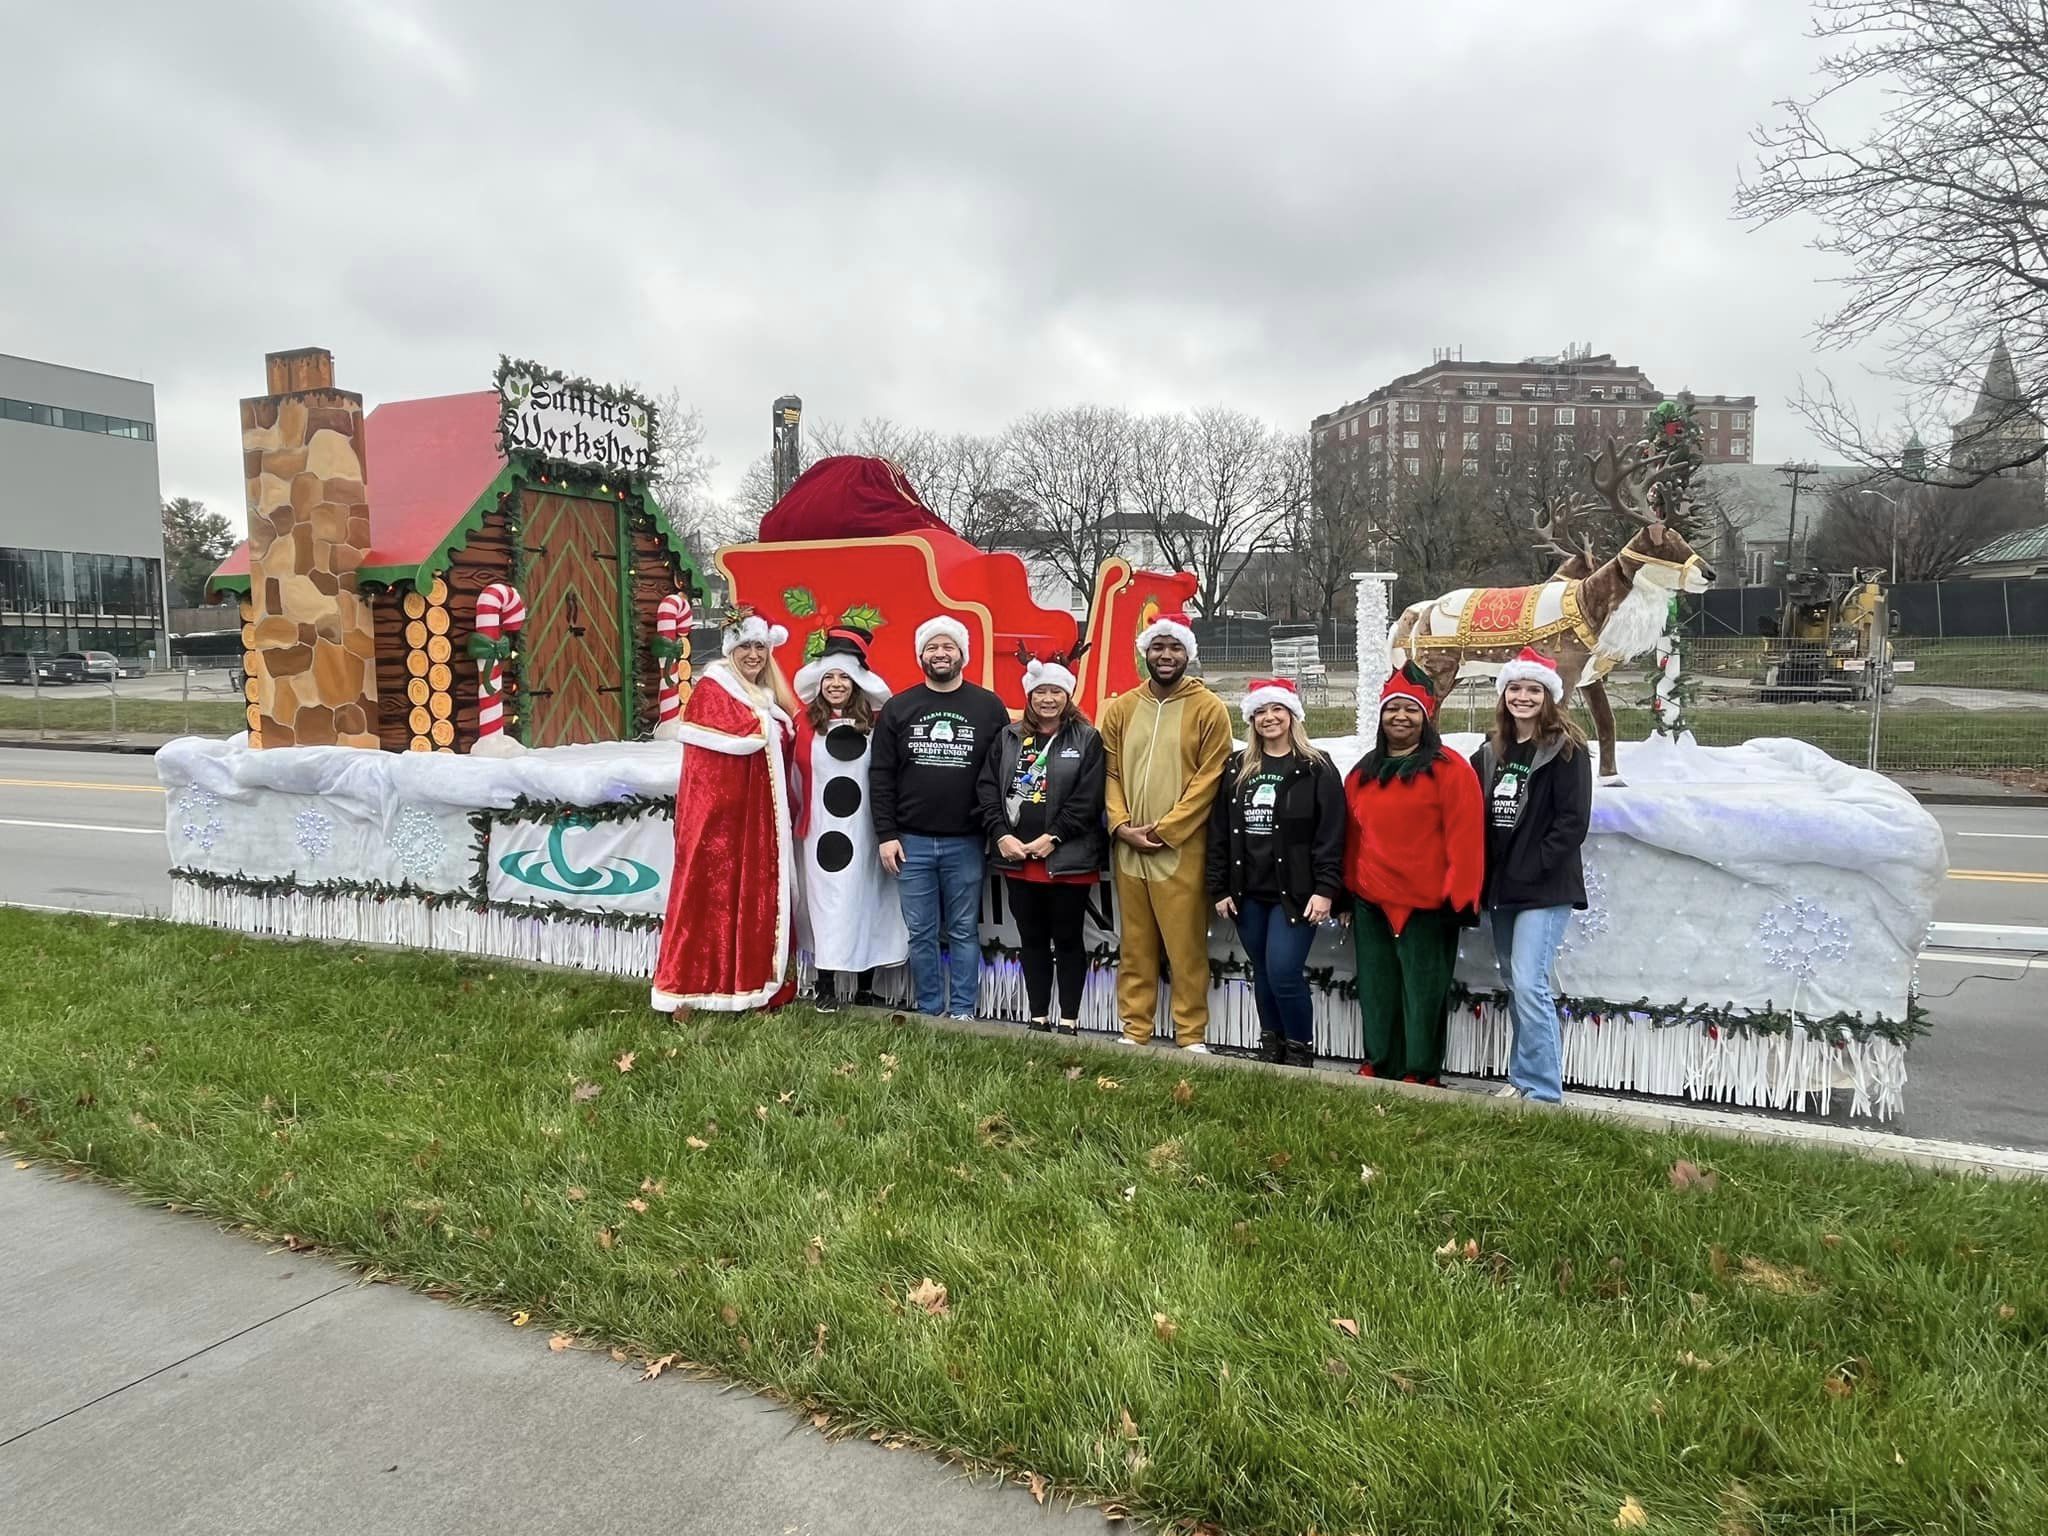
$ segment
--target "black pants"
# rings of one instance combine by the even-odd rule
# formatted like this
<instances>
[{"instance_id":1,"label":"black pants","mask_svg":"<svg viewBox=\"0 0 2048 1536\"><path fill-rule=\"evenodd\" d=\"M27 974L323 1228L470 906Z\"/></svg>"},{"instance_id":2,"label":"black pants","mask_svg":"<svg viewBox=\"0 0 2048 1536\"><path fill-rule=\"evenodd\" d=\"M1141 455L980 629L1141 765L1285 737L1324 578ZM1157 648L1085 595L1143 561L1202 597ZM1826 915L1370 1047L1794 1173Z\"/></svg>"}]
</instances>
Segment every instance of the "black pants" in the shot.
<instances>
[{"instance_id":1,"label":"black pants","mask_svg":"<svg viewBox=\"0 0 2048 1536\"><path fill-rule=\"evenodd\" d=\"M1082 932L1091 887L1084 885L1047 884L1006 877L1005 885L1018 932L1030 1017L1047 1020L1057 973L1060 1020L1077 1020L1084 990L1088 963Z\"/></svg>"},{"instance_id":2,"label":"black pants","mask_svg":"<svg viewBox=\"0 0 2048 1536\"><path fill-rule=\"evenodd\" d=\"M821 969L815 972L816 990L819 995L837 995L836 977L850 973ZM870 968L858 972L856 996L872 993L874 970Z\"/></svg>"}]
</instances>

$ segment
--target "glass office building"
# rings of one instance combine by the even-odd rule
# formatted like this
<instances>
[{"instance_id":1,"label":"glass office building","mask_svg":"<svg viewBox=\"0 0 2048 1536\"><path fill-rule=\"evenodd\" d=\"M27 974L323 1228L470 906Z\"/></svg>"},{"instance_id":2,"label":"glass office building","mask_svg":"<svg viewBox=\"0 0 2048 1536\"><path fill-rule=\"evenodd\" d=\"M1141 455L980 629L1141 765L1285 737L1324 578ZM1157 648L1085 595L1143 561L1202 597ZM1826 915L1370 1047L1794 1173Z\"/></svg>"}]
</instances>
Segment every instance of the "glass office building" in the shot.
<instances>
[{"instance_id":1,"label":"glass office building","mask_svg":"<svg viewBox=\"0 0 2048 1536\"><path fill-rule=\"evenodd\" d=\"M103 650L126 659L168 661L161 511L151 384L0 354L0 653Z\"/></svg>"}]
</instances>

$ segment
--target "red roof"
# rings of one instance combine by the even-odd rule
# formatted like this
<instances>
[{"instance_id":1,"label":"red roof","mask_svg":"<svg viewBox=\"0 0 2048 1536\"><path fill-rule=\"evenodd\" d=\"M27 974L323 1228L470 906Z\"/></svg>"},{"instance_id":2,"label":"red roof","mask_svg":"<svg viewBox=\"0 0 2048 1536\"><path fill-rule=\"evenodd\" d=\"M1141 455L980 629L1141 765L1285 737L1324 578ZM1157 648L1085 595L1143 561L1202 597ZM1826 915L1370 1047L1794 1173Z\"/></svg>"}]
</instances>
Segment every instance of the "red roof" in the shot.
<instances>
[{"instance_id":1,"label":"red roof","mask_svg":"<svg viewBox=\"0 0 2048 1536\"><path fill-rule=\"evenodd\" d=\"M385 403L368 412L364 427L372 540L360 573L380 580L404 579L441 550L446 539L506 466L498 444L499 400L495 390ZM210 580L244 586L249 574L247 542L233 549Z\"/></svg>"}]
</instances>

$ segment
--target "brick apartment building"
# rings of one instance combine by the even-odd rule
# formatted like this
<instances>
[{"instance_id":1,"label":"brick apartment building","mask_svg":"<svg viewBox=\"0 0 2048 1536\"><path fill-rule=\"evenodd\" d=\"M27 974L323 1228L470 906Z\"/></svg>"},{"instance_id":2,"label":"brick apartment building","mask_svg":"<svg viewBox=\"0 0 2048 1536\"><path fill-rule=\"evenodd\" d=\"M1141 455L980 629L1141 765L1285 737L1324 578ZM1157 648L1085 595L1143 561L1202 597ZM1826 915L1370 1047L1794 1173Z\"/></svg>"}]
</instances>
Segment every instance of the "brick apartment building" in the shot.
<instances>
[{"instance_id":1,"label":"brick apartment building","mask_svg":"<svg viewBox=\"0 0 2048 1536\"><path fill-rule=\"evenodd\" d=\"M1364 493L1394 480L1439 473L1552 481L1582 479L1577 460L1610 436L1623 444L1641 436L1646 416L1666 397L1639 368L1583 347L1510 363L1470 362L1451 354L1376 388L1364 397L1313 419L1311 433L1317 480L1323 486L1346 484ZM1694 395L1708 463L1750 463L1754 457L1755 396Z\"/></svg>"}]
</instances>

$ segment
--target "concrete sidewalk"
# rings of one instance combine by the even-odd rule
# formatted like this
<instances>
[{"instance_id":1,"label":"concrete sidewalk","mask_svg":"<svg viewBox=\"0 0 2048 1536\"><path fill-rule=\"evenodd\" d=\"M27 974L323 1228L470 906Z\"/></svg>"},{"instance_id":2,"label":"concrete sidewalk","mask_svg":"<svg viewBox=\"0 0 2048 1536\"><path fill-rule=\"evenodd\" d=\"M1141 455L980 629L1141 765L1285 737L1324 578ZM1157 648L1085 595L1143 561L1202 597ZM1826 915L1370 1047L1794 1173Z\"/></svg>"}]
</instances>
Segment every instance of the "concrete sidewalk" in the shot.
<instances>
[{"instance_id":1,"label":"concrete sidewalk","mask_svg":"<svg viewBox=\"0 0 2048 1536\"><path fill-rule=\"evenodd\" d=\"M1096 1510L1037 1506L1025 1490L977 1481L925 1454L824 1439L791 1411L747 1393L669 1375L647 1384L600 1352L549 1352L548 1333L375 1284L310 1255L274 1251L190 1217L142 1207L103 1187L12 1167L0 1162L0 1290L10 1327L0 1390L0 1527L47 1536L270 1532L519 1536L524 1533L650 1529L686 1536L844 1536L1103 1532L1111 1528Z\"/></svg>"}]
</instances>

